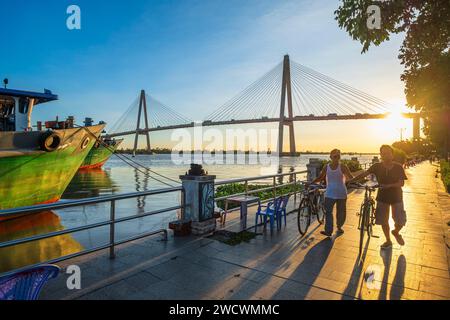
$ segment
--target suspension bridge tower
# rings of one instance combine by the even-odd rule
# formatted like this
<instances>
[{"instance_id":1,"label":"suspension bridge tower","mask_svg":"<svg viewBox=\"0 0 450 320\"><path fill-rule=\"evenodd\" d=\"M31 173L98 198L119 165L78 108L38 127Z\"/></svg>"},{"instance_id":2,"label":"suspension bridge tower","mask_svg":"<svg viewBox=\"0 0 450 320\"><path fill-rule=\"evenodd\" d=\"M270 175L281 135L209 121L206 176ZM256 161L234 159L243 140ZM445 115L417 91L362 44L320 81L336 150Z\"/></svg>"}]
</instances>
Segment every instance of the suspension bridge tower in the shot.
<instances>
[{"instance_id":1,"label":"suspension bridge tower","mask_svg":"<svg viewBox=\"0 0 450 320\"><path fill-rule=\"evenodd\" d=\"M138 113L137 123L135 133L135 138L133 152L133 157L135 156L138 145L139 134L140 135L145 135L146 137L147 146L147 150L150 154L151 152L150 140L149 131L148 115L147 110L147 102L146 97L145 90L141 90L139 106ZM143 128L143 131L140 127L141 123L142 110L144 114L144 120L145 128Z\"/></svg>"},{"instance_id":2,"label":"suspension bridge tower","mask_svg":"<svg viewBox=\"0 0 450 320\"><path fill-rule=\"evenodd\" d=\"M294 128L292 100L292 94L290 66L290 62L289 55L285 55L283 65L282 85L281 98L279 124L278 151L279 156L293 156L297 155L296 149ZM284 128L286 125L289 129L289 152L283 152L284 138ZM287 103L288 118L286 118L286 99Z\"/></svg>"}]
</instances>

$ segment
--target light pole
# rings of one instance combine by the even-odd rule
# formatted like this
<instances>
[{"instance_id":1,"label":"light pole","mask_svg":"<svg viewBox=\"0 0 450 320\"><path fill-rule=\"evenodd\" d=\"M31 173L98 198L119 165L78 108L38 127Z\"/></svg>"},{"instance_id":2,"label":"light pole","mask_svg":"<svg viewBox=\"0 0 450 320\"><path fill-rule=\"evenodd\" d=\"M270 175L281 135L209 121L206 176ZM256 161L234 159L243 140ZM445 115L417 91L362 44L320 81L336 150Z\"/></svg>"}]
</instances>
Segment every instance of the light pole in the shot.
<instances>
[{"instance_id":1,"label":"light pole","mask_svg":"<svg viewBox=\"0 0 450 320\"><path fill-rule=\"evenodd\" d=\"M401 128L399 129L400 131L400 142L404 141L403 140L403 132L407 129L405 128Z\"/></svg>"}]
</instances>

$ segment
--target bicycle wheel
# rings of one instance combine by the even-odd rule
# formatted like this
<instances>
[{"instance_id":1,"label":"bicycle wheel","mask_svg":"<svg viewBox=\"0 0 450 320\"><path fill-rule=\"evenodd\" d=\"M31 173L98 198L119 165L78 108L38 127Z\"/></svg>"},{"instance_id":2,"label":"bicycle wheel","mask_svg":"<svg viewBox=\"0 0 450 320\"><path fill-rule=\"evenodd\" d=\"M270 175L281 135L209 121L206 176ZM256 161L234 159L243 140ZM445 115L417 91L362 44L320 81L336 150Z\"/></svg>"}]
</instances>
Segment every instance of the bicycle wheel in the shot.
<instances>
[{"instance_id":1,"label":"bicycle wheel","mask_svg":"<svg viewBox=\"0 0 450 320\"><path fill-rule=\"evenodd\" d=\"M374 209L372 204L371 202L368 206L367 211L367 219L366 224L367 228L367 232L369 239L372 235L373 228L374 222L374 213L373 215Z\"/></svg>"},{"instance_id":2,"label":"bicycle wheel","mask_svg":"<svg viewBox=\"0 0 450 320\"><path fill-rule=\"evenodd\" d=\"M359 225L360 235L359 252L359 256L361 256L362 252L363 245L364 241L365 221L366 220L365 217L366 206L364 203L361 207L359 218Z\"/></svg>"},{"instance_id":3,"label":"bicycle wheel","mask_svg":"<svg viewBox=\"0 0 450 320\"><path fill-rule=\"evenodd\" d=\"M376 218L375 213L376 207L375 202L373 199L371 202L370 219L370 223L373 227L376 223Z\"/></svg>"},{"instance_id":4,"label":"bicycle wheel","mask_svg":"<svg viewBox=\"0 0 450 320\"><path fill-rule=\"evenodd\" d=\"M325 200L325 197L323 193L320 193L316 198L316 210L315 214L318 222L320 223L318 224L323 224L325 215L325 208L324 204Z\"/></svg>"},{"instance_id":5,"label":"bicycle wheel","mask_svg":"<svg viewBox=\"0 0 450 320\"><path fill-rule=\"evenodd\" d=\"M298 209L298 211L297 220L299 233L303 236L305 235L309 227L310 223L311 209L309 204L306 200L302 200Z\"/></svg>"}]
</instances>

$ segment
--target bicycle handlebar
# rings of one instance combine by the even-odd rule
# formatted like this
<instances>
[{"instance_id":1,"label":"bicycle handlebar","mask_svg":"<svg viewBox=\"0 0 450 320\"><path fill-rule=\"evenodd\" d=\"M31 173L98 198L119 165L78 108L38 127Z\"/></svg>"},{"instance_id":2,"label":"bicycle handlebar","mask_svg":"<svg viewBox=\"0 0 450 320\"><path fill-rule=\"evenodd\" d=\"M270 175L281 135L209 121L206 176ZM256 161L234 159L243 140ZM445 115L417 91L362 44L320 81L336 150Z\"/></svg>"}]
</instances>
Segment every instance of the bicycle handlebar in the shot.
<instances>
[{"instance_id":1,"label":"bicycle handlebar","mask_svg":"<svg viewBox=\"0 0 450 320\"><path fill-rule=\"evenodd\" d=\"M304 184L310 189L323 189L321 188L325 189L326 187L326 185L320 184L314 184L302 183Z\"/></svg>"},{"instance_id":2,"label":"bicycle handlebar","mask_svg":"<svg viewBox=\"0 0 450 320\"><path fill-rule=\"evenodd\" d=\"M365 184L353 182L348 184L350 185L349 186L356 189L366 189L368 188L374 190L380 187L378 184L370 186Z\"/></svg>"}]
</instances>

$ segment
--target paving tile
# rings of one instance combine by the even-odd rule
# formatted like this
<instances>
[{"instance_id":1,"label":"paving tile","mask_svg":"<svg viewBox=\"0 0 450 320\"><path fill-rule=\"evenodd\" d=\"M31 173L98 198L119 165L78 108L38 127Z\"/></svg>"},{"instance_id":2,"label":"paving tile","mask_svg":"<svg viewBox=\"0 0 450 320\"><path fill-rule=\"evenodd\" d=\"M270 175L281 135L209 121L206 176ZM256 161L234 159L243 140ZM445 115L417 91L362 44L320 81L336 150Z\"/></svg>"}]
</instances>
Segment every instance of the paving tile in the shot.
<instances>
[{"instance_id":1,"label":"paving tile","mask_svg":"<svg viewBox=\"0 0 450 320\"><path fill-rule=\"evenodd\" d=\"M311 288L307 296L306 295L306 299L317 300L342 300L342 294L321 289L315 288Z\"/></svg>"},{"instance_id":2,"label":"paving tile","mask_svg":"<svg viewBox=\"0 0 450 320\"><path fill-rule=\"evenodd\" d=\"M450 299L450 287L446 284L434 283L424 280L425 281L420 281L419 291L433 294L441 296Z\"/></svg>"},{"instance_id":3,"label":"paving tile","mask_svg":"<svg viewBox=\"0 0 450 320\"><path fill-rule=\"evenodd\" d=\"M132 287L137 289L138 290L142 290L147 288L160 281L162 280L149 273L144 271L138 273L124 279L125 282Z\"/></svg>"},{"instance_id":4,"label":"paving tile","mask_svg":"<svg viewBox=\"0 0 450 320\"><path fill-rule=\"evenodd\" d=\"M115 283L107 286L89 293L78 298L80 299L87 300L126 300L132 295L138 292L138 289L128 284L124 279Z\"/></svg>"}]
</instances>

